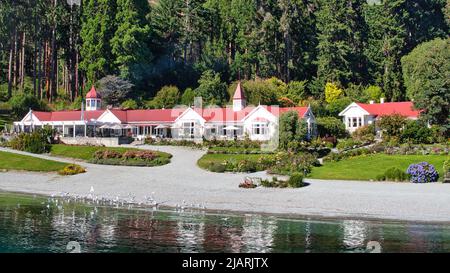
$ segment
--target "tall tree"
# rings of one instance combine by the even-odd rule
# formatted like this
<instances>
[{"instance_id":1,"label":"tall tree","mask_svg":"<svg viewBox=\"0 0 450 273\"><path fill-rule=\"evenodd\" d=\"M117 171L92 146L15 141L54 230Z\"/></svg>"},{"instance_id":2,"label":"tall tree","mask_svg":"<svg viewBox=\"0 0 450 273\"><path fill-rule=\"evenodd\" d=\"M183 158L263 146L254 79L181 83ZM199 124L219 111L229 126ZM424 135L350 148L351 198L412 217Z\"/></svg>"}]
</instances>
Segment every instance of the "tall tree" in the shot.
<instances>
[{"instance_id":1,"label":"tall tree","mask_svg":"<svg viewBox=\"0 0 450 273\"><path fill-rule=\"evenodd\" d=\"M114 35L116 7L115 0L83 0L83 12L80 37L82 41L82 45L80 50L81 58L80 67L86 74L89 86L101 78L112 72L114 61L111 51L110 41Z\"/></svg>"},{"instance_id":2,"label":"tall tree","mask_svg":"<svg viewBox=\"0 0 450 273\"><path fill-rule=\"evenodd\" d=\"M142 80L143 70L146 64L151 61L151 52L148 44L150 30L146 16L150 13L150 8L147 0L117 0L117 12L115 16L116 31L111 41L112 52L114 57L114 62L121 77L129 80L136 84L136 82Z\"/></svg>"},{"instance_id":3,"label":"tall tree","mask_svg":"<svg viewBox=\"0 0 450 273\"><path fill-rule=\"evenodd\" d=\"M319 81L322 86L327 82L336 82L346 87L350 82L357 83L364 82L366 71L365 58L363 51L367 41L366 36L366 25L363 17L362 8L366 1L360 0L323 0L320 4L317 14L318 44L317 48L318 52L317 63L318 67L317 76Z\"/></svg>"}]
</instances>

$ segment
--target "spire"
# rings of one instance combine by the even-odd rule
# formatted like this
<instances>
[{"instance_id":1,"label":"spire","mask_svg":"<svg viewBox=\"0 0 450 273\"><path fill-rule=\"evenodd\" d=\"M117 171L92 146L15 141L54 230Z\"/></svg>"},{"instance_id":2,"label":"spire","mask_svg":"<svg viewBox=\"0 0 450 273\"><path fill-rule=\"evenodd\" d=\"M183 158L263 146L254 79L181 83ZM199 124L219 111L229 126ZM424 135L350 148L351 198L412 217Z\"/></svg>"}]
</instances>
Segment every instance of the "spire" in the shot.
<instances>
[{"instance_id":1,"label":"spire","mask_svg":"<svg viewBox=\"0 0 450 273\"><path fill-rule=\"evenodd\" d=\"M233 98L233 111L241 111L246 105L246 100L241 83L241 82L239 79Z\"/></svg>"},{"instance_id":2,"label":"spire","mask_svg":"<svg viewBox=\"0 0 450 273\"><path fill-rule=\"evenodd\" d=\"M244 99L245 101L245 97L242 86L241 87L241 82L239 81L234 94L233 99L234 100L240 99Z\"/></svg>"}]
</instances>

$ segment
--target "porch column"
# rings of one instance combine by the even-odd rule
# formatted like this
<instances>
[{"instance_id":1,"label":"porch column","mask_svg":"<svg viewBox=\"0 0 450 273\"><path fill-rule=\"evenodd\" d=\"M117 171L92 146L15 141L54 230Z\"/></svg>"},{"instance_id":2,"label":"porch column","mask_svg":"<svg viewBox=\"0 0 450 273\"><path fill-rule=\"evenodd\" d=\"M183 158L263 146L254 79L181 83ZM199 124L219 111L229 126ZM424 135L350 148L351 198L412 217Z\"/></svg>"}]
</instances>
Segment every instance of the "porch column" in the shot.
<instances>
[{"instance_id":1,"label":"porch column","mask_svg":"<svg viewBox=\"0 0 450 273\"><path fill-rule=\"evenodd\" d=\"M62 137L65 137L65 126L63 122L62 127Z\"/></svg>"},{"instance_id":2,"label":"porch column","mask_svg":"<svg viewBox=\"0 0 450 273\"><path fill-rule=\"evenodd\" d=\"M77 125L73 124L73 138L77 137L76 136L76 126Z\"/></svg>"},{"instance_id":3,"label":"porch column","mask_svg":"<svg viewBox=\"0 0 450 273\"><path fill-rule=\"evenodd\" d=\"M84 137L87 137L87 125L85 122L84 129Z\"/></svg>"}]
</instances>

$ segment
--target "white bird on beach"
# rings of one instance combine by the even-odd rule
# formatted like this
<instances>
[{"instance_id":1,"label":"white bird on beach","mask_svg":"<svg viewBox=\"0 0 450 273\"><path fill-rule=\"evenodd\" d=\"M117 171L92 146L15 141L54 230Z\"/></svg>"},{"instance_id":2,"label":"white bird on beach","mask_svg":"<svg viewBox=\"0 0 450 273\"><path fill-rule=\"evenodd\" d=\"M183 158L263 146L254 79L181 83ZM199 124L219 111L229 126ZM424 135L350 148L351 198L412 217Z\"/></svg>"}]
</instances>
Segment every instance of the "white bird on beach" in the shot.
<instances>
[{"instance_id":1,"label":"white bird on beach","mask_svg":"<svg viewBox=\"0 0 450 273\"><path fill-rule=\"evenodd\" d=\"M93 193L94 192L94 188L95 187L91 186L90 191L90 193Z\"/></svg>"}]
</instances>

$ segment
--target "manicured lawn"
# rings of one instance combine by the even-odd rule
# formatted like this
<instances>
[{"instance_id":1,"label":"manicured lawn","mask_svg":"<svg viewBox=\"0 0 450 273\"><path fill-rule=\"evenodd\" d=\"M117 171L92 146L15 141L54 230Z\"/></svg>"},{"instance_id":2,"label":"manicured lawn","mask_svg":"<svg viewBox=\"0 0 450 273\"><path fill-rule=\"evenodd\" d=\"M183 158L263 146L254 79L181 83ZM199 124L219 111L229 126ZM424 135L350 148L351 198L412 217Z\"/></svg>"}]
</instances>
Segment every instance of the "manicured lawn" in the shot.
<instances>
[{"instance_id":1,"label":"manicured lawn","mask_svg":"<svg viewBox=\"0 0 450 273\"><path fill-rule=\"evenodd\" d=\"M93 159L94 152L101 150L111 150L122 153L126 151L135 150L133 151L138 151L138 149L131 148L117 147L112 148L110 147L86 146L74 146L59 144L55 144L57 145L52 145L51 151L51 155L72 158L79 159L87 161ZM153 151L158 154L158 156L167 158L171 158L171 155L167 153L157 151Z\"/></svg>"},{"instance_id":2,"label":"manicured lawn","mask_svg":"<svg viewBox=\"0 0 450 273\"><path fill-rule=\"evenodd\" d=\"M5 152L0 152L0 169L7 170L22 170L27 171L48 172L52 172L57 171L70 164L47 160L33 157L29 156Z\"/></svg>"},{"instance_id":3,"label":"manicured lawn","mask_svg":"<svg viewBox=\"0 0 450 273\"><path fill-rule=\"evenodd\" d=\"M229 161L234 161L247 160L251 161L253 160L255 161L259 159L262 155L258 154L206 154L201 158L199 159L197 163L199 167L204 168L202 169L207 169L210 164L213 163L221 163L226 160Z\"/></svg>"},{"instance_id":4,"label":"manicured lawn","mask_svg":"<svg viewBox=\"0 0 450 273\"><path fill-rule=\"evenodd\" d=\"M440 175L440 180L442 177L443 162L450 157L443 155L395 155L377 154L375 155L359 156L357 157L346 159L336 162L325 162L323 166L314 168L308 178L325 179L350 180L375 180L376 175L383 174L388 168L395 167L405 171L411 163L417 163L425 161L435 166Z\"/></svg>"}]
</instances>

